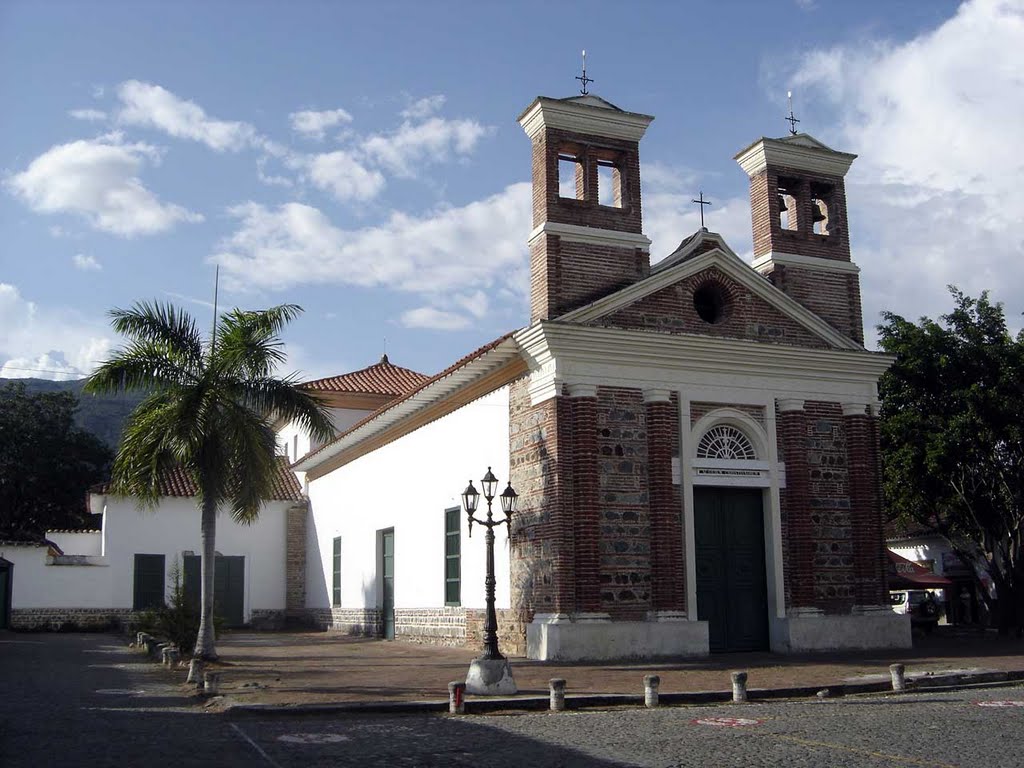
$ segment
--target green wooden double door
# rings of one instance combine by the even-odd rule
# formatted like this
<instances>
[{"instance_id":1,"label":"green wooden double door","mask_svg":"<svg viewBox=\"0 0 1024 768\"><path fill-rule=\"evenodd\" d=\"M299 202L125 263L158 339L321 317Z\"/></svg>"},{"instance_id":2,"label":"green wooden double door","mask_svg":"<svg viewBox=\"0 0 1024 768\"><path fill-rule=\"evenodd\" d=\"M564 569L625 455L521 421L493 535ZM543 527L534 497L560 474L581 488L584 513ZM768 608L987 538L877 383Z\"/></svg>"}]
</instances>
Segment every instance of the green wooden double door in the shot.
<instances>
[{"instance_id":1,"label":"green wooden double door","mask_svg":"<svg viewBox=\"0 0 1024 768\"><path fill-rule=\"evenodd\" d=\"M214 585L214 613L223 619L225 627L236 627L244 625L244 568L245 558L241 556L224 556L218 555L215 560ZM196 555L184 556L184 576L183 583L186 599L190 604L198 608L200 604L201 586L201 557Z\"/></svg>"},{"instance_id":2,"label":"green wooden double door","mask_svg":"<svg viewBox=\"0 0 1024 768\"><path fill-rule=\"evenodd\" d=\"M698 487L694 489L694 510L698 619L708 621L710 650L715 652L767 650L769 646L767 592L762 492L757 489Z\"/></svg>"}]
</instances>

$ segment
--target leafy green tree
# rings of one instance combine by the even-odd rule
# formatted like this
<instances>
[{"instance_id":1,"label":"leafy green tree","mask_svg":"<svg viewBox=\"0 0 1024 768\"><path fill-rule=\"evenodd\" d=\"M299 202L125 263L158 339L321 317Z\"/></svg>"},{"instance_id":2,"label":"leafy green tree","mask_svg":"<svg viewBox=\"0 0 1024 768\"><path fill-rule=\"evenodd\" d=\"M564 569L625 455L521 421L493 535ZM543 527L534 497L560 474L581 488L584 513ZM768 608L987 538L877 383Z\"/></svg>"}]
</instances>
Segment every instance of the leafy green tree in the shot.
<instances>
[{"instance_id":1,"label":"leafy green tree","mask_svg":"<svg viewBox=\"0 0 1024 768\"><path fill-rule=\"evenodd\" d=\"M0 388L0 536L8 538L35 538L54 528L79 528L89 520L86 502L88 487L104 479L112 457L110 449L95 436L75 426L74 417L78 402L74 395L66 392L28 393L23 383L11 382Z\"/></svg>"},{"instance_id":2,"label":"leafy green tree","mask_svg":"<svg viewBox=\"0 0 1024 768\"><path fill-rule=\"evenodd\" d=\"M271 497L277 468L273 419L295 420L320 439L329 439L333 430L322 403L296 387L295 377L277 378L273 371L286 360L279 331L302 310L294 305L282 305L261 311L234 310L221 316L210 338L204 338L192 317L170 305L137 303L131 309L111 311L113 329L128 338L128 344L99 366L86 384L86 392L107 393L123 390L142 390L148 393L129 419L112 469L111 492L136 498L141 506L157 506L162 475L177 465L189 474L197 490L201 532L201 615L194 657L208 660L216 658L213 618L213 592L216 513L226 507L237 522L250 523L257 519L262 503Z\"/></svg>"},{"instance_id":3,"label":"leafy green tree","mask_svg":"<svg viewBox=\"0 0 1024 768\"><path fill-rule=\"evenodd\" d=\"M889 312L879 329L881 349L896 356L896 362L879 383L882 402L881 434L885 493L891 517L944 535L962 559L987 571L996 587L997 605L992 605L986 589L980 590L998 616L1000 632L1024 629L1024 331L1014 338L1008 330L1001 304L991 302L986 292L976 300L951 287L955 308L937 322L924 317L916 324Z\"/></svg>"}]
</instances>

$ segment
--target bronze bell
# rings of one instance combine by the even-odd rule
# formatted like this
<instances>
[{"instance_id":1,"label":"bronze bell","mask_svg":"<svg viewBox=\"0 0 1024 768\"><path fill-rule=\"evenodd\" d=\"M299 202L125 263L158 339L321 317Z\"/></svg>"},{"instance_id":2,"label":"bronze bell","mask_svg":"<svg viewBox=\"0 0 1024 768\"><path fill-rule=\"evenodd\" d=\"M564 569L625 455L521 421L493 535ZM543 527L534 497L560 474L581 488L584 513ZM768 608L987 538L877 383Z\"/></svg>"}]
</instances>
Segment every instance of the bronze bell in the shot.
<instances>
[{"instance_id":1,"label":"bronze bell","mask_svg":"<svg viewBox=\"0 0 1024 768\"><path fill-rule=\"evenodd\" d=\"M787 211L788 207L785 201L785 196L782 194L778 194L778 204L780 212Z\"/></svg>"}]
</instances>

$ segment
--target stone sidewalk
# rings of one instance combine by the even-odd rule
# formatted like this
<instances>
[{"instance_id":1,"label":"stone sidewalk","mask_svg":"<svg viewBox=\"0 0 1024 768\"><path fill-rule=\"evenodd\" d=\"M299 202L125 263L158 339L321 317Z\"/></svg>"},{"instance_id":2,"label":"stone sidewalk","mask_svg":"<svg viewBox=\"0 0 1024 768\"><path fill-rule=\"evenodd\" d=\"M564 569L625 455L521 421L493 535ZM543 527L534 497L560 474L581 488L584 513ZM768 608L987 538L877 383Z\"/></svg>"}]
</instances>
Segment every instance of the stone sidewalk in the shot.
<instances>
[{"instance_id":1,"label":"stone sidewalk","mask_svg":"<svg viewBox=\"0 0 1024 768\"><path fill-rule=\"evenodd\" d=\"M549 678L567 679L567 695L625 694L642 695L644 675L659 674L663 698L675 693L724 692L730 690L730 670L748 670L750 691L806 688L802 695L812 695L816 689L889 681L888 664L904 662L908 677L936 677L954 672L968 674L979 681L993 677L992 672L1016 672L1012 679L1024 678L1024 641L941 628L932 636L915 637L915 648L906 651L856 652L788 656L768 653L744 653L657 662L614 662L598 664L545 663L512 657L513 672L522 697L547 697ZM447 683L464 680L469 663L478 651L354 637L328 632L283 632L279 633L226 633L219 641L221 688L224 706L311 706L447 700Z\"/></svg>"}]
</instances>

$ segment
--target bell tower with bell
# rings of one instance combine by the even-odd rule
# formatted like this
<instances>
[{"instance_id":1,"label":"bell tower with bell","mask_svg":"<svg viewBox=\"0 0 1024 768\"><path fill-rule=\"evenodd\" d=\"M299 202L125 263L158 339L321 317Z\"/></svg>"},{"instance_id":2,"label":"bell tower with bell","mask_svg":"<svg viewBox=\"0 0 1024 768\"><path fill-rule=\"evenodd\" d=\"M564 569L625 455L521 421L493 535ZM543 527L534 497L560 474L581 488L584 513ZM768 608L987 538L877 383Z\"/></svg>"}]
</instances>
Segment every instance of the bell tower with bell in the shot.
<instances>
[{"instance_id":1,"label":"bell tower with bell","mask_svg":"<svg viewBox=\"0 0 1024 768\"><path fill-rule=\"evenodd\" d=\"M754 250L754 267L774 284L850 338L862 344L864 340L858 268L851 259L845 190L845 177L856 155L833 150L807 134L792 132L789 136L780 139L762 138L738 154L735 159L749 176Z\"/></svg>"}]
</instances>

